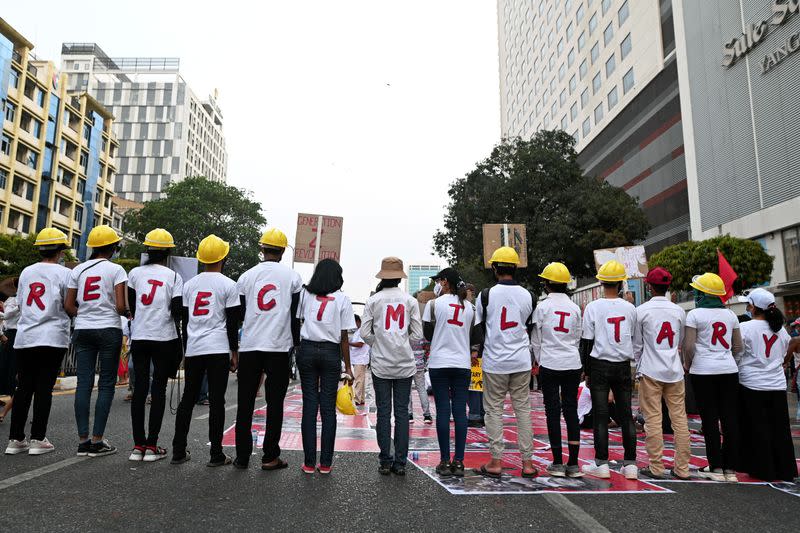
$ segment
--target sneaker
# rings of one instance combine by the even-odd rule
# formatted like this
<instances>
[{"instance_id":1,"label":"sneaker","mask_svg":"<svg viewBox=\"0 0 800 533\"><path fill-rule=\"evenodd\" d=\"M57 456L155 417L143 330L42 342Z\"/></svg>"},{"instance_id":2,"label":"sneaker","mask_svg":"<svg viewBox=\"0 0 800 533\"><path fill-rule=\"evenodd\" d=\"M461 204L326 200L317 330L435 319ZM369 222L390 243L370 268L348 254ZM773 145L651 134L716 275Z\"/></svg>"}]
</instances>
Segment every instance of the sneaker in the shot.
<instances>
[{"instance_id":1,"label":"sneaker","mask_svg":"<svg viewBox=\"0 0 800 533\"><path fill-rule=\"evenodd\" d=\"M424 415L424 424L429 425L431 425L433 422L432 416L428 414L429 415Z\"/></svg>"},{"instance_id":2,"label":"sneaker","mask_svg":"<svg viewBox=\"0 0 800 533\"><path fill-rule=\"evenodd\" d=\"M129 457L129 461L142 461L144 457L145 451L145 447L136 445L133 449Z\"/></svg>"},{"instance_id":3,"label":"sneaker","mask_svg":"<svg viewBox=\"0 0 800 533\"><path fill-rule=\"evenodd\" d=\"M92 444L91 441L86 441L79 444L76 456L88 456Z\"/></svg>"},{"instance_id":4,"label":"sneaker","mask_svg":"<svg viewBox=\"0 0 800 533\"><path fill-rule=\"evenodd\" d=\"M715 469L713 470L708 466L698 470L697 472L700 477L714 481L721 482L725 482L725 476L722 469Z\"/></svg>"},{"instance_id":5,"label":"sneaker","mask_svg":"<svg viewBox=\"0 0 800 533\"><path fill-rule=\"evenodd\" d=\"M484 423L482 420L478 419L468 420L468 427L479 428L480 428L484 427Z\"/></svg>"},{"instance_id":6,"label":"sneaker","mask_svg":"<svg viewBox=\"0 0 800 533\"><path fill-rule=\"evenodd\" d=\"M332 472L332 467L330 466L324 466L320 464L317 467L318 472L323 475L328 475Z\"/></svg>"},{"instance_id":7,"label":"sneaker","mask_svg":"<svg viewBox=\"0 0 800 533\"><path fill-rule=\"evenodd\" d=\"M306 474L314 474L316 470L314 466L311 466L303 464L301 467L301 471Z\"/></svg>"},{"instance_id":8,"label":"sneaker","mask_svg":"<svg viewBox=\"0 0 800 533\"><path fill-rule=\"evenodd\" d=\"M673 479L684 481L688 481L692 479L691 476L680 476L676 473L674 469L670 471L670 477Z\"/></svg>"},{"instance_id":9,"label":"sneaker","mask_svg":"<svg viewBox=\"0 0 800 533\"><path fill-rule=\"evenodd\" d=\"M650 479L656 480L660 480L665 479L665 475L658 475L653 472L649 467L645 467L647 468L642 468L638 470L639 476Z\"/></svg>"},{"instance_id":10,"label":"sneaker","mask_svg":"<svg viewBox=\"0 0 800 533\"><path fill-rule=\"evenodd\" d=\"M737 483L738 481L737 475L735 471L731 470L724 470L723 474L726 482ZM33 447L33 442L35 441L31 441L31 447Z\"/></svg>"},{"instance_id":11,"label":"sneaker","mask_svg":"<svg viewBox=\"0 0 800 533\"><path fill-rule=\"evenodd\" d=\"M221 454L220 456L216 457L212 457L206 464L207 467L212 467L212 468L230 465L233 462L231 457L225 454Z\"/></svg>"},{"instance_id":12,"label":"sneaker","mask_svg":"<svg viewBox=\"0 0 800 533\"><path fill-rule=\"evenodd\" d=\"M114 454L118 451L115 446L110 445L107 440L105 440L95 443L91 443L89 447L88 456L93 458Z\"/></svg>"},{"instance_id":13,"label":"sneaker","mask_svg":"<svg viewBox=\"0 0 800 533\"><path fill-rule=\"evenodd\" d=\"M31 448L29 443L26 439L20 440L10 439L7 447L4 454L10 455L14 455L27 452Z\"/></svg>"},{"instance_id":14,"label":"sneaker","mask_svg":"<svg viewBox=\"0 0 800 533\"><path fill-rule=\"evenodd\" d=\"M609 479L611 476L609 467L610 466L606 463L599 465L593 465L591 464L582 466L582 472L602 479Z\"/></svg>"},{"instance_id":15,"label":"sneaker","mask_svg":"<svg viewBox=\"0 0 800 533\"><path fill-rule=\"evenodd\" d=\"M241 470L243 470L248 469L249 465L249 462L240 461L239 458L235 458L237 459L234 459L233 464L234 468Z\"/></svg>"},{"instance_id":16,"label":"sneaker","mask_svg":"<svg viewBox=\"0 0 800 533\"><path fill-rule=\"evenodd\" d=\"M43 440L30 439L29 455L40 455L48 453L54 451L55 449L54 445L45 437Z\"/></svg>"},{"instance_id":17,"label":"sneaker","mask_svg":"<svg viewBox=\"0 0 800 533\"><path fill-rule=\"evenodd\" d=\"M566 465L566 477L571 478L580 478L584 476L584 474L581 470L580 466L576 464L577 465Z\"/></svg>"},{"instance_id":18,"label":"sneaker","mask_svg":"<svg viewBox=\"0 0 800 533\"><path fill-rule=\"evenodd\" d=\"M382 475L387 476L391 474L391 464L381 464L379 467L379 473Z\"/></svg>"},{"instance_id":19,"label":"sneaker","mask_svg":"<svg viewBox=\"0 0 800 533\"><path fill-rule=\"evenodd\" d=\"M166 458L167 454L167 450L163 448L156 446L146 446L145 453L143 459L144 462L154 462Z\"/></svg>"},{"instance_id":20,"label":"sneaker","mask_svg":"<svg viewBox=\"0 0 800 533\"><path fill-rule=\"evenodd\" d=\"M392 465L391 470L392 473L398 476L405 476L406 474L406 470L404 465Z\"/></svg>"},{"instance_id":21,"label":"sneaker","mask_svg":"<svg viewBox=\"0 0 800 533\"><path fill-rule=\"evenodd\" d=\"M628 464L630 465L625 465L621 468L621 472L625 478L630 480L634 480L638 479L638 475L639 471L635 464Z\"/></svg>"},{"instance_id":22,"label":"sneaker","mask_svg":"<svg viewBox=\"0 0 800 533\"><path fill-rule=\"evenodd\" d=\"M451 464L446 461L442 461L436 466L435 470L436 474L442 477L448 477L452 475Z\"/></svg>"},{"instance_id":23,"label":"sneaker","mask_svg":"<svg viewBox=\"0 0 800 533\"><path fill-rule=\"evenodd\" d=\"M549 476L554 477L566 477L566 466L562 464L556 464L552 463L546 467L546 471Z\"/></svg>"},{"instance_id":24,"label":"sneaker","mask_svg":"<svg viewBox=\"0 0 800 533\"><path fill-rule=\"evenodd\" d=\"M409 424L413 424L414 422L414 418L413 414L409 414Z\"/></svg>"},{"instance_id":25,"label":"sneaker","mask_svg":"<svg viewBox=\"0 0 800 533\"><path fill-rule=\"evenodd\" d=\"M454 477L464 477L464 465L462 461L451 461L451 472Z\"/></svg>"},{"instance_id":26,"label":"sneaker","mask_svg":"<svg viewBox=\"0 0 800 533\"><path fill-rule=\"evenodd\" d=\"M185 453L179 454L173 451L173 455L170 464L177 465L185 463L189 461L191 457L191 453L187 450Z\"/></svg>"}]
</instances>

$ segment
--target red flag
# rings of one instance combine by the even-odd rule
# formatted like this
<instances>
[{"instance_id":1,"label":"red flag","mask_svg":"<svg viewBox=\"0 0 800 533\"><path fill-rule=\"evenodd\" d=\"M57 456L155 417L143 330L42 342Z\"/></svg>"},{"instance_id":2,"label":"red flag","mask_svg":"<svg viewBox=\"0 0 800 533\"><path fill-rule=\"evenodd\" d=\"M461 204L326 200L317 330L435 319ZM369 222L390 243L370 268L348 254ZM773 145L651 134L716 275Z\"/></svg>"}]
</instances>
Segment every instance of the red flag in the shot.
<instances>
[{"instance_id":1,"label":"red flag","mask_svg":"<svg viewBox=\"0 0 800 533\"><path fill-rule=\"evenodd\" d=\"M719 249L717 249L718 255L718 272L724 283L726 291L726 295L720 298L724 303L726 302L735 294L732 287L734 282L738 277L737 273L736 273Z\"/></svg>"}]
</instances>

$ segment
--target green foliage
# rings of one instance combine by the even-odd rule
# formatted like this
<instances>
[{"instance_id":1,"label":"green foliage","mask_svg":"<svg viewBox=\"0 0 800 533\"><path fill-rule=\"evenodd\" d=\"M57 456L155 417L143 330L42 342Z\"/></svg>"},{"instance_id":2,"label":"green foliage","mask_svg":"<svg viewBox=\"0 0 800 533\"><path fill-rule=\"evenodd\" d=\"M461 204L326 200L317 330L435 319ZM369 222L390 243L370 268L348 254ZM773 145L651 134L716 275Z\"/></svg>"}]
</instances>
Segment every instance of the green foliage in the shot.
<instances>
[{"instance_id":1,"label":"green foliage","mask_svg":"<svg viewBox=\"0 0 800 533\"><path fill-rule=\"evenodd\" d=\"M126 272L127 272L140 265L140 260L131 258L117 258L119 259L113 260L113 262L123 267Z\"/></svg>"},{"instance_id":2,"label":"green foliage","mask_svg":"<svg viewBox=\"0 0 800 533\"><path fill-rule=\"evenodd\" d=\"M669 270L673 277L673 287L680 290L688 290L693 276L708 272L718 273L718 262L717 249L720 250L738 275L733 287L736 292L768 282L772 275L774 257L770 256L757 241L725 235L701 241L689 241L668 247L649 258L649 267L661 266Z\"/></svg>"},{"instance_id":3,"label":"green foliage","mask_svg":"<svg viewBox=\"0 0 800 533\"><path fill-rule=\"evenodd\" d=\"M123 227L126 234L138 242L126 244L122 256L136 260L144 249L141 244L147 232L157 227L169 230L176 242L175 255L194 257L199 243L203 238L212 233L229 242L231 248L226 267L226 274L234 278L258 262L257 245L261 229L266 223L260 203L253 200L250 192L200 177L192 177L170 185L164 189L164 196L160 199L147 202L142 209L126 213Z\"/></svg>"},{"instance_id":4,"label":"green foliage","mask_svg":"<svg viewBox=\"0 0 800 533\"><path fill-rule=\"evenodd\" d=\"M2 234L0 237L0 276L18 276L24 268L41 260L38 250L34 245L37 236L33 233L26 238L16 234L12 235ZM75 258L69 250L65 254L65 261L75 261Z\"/></svg>"},{"instance_id":5,"label":"green foliage","mask_svg":"<svg viewBox=\"0 0 800 533\"><path fill-rule=\"evenodd\" d=\"M478 290L491 282L491 272L483 267L482 228L483 223L525 223L527 234L528 269L519 271L519 281L530 288L539 287L537 274L550 261L563 261L574 276L586 276L594 271L593 249L628 245L647 236L649 224L636 199L629 196L621 189L583 175L574 148L574 138L562 131L539 131L531 140L513 139L504 140L494 148L490 156L464 177L453 182L449 190L450 201L444 220L444 227L434 235L434 249L459 270L463 278L475 284Z\"/></svg>"}]
</instances>

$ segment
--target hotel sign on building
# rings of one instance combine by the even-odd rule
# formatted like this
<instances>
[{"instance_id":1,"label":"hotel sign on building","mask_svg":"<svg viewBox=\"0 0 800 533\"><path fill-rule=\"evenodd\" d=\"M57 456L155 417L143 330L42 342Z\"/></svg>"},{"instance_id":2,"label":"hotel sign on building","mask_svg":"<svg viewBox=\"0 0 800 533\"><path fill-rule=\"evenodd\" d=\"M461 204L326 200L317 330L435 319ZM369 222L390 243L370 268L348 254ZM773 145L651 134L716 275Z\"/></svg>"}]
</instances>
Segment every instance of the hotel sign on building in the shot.
<instances>
[{"instance_id":1,"label":"hotel sign on building","mask_svg":"<svg viewBox=\"0 0 800 533\"><path fill-rule=\"evenodd\" d=\"M772 16L768 19L750 23L741 35L725 43L723 47L723 66L730 69L737 61L748 54L778 28L787 22L800 11L800 0L774 0L771 7ZM791 34L778 46L765 55L760 61L761 70L762 74L766 74L788 57L800 50L800 31Z\"/></svg>"}]
</instances>

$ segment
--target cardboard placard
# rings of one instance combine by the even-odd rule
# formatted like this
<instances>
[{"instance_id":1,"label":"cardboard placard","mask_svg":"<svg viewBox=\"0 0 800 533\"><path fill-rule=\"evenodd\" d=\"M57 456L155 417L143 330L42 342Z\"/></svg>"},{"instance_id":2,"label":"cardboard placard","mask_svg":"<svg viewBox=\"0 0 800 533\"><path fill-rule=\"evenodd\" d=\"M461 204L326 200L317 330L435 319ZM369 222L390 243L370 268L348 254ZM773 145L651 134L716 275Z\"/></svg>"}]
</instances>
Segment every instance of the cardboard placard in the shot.
<instances>
[{"instance_id":1,"label":"cardboard placard","mask_svg":"<svg viewBox=\"0 0 800 533\"><path fill-rule=\"evenodd\" d=\"M471 366L471 379L469 389L471 391L483 392L482 379L482 374L481 359L477 359L477 365Z\"/></svg>"},{"instance_id":2,"label":"cardboard placard","mask_svg":"<svg viewBox=\"0 0 800 533\"><path fill-rule=\"evenodd\" d=\"M503 246L509 246L515 249L519 255L520 259L519 269L528 267L526 232L526 226L523 224L509 224L483 224L483 240L484 260L485 268L490 268L489 261L494 251Z\"/></svg>"},{"instance_id":3,"label":"cardboard placard","mask_svg":"<svg viewBox=\"0 0 800 533\"><path fill-rule=\"evenodd\" d=\"M295 244L295 263L315 263L322 259L328 258L340 261L341 244L343 225L343 218L322 215L299 213L298 217ZM321 239L317 242L319 221L321 220Z\"/></svg>"},{"instance_id":4,"label":"cardboard placard","mask_svg":"<svg viewBox=\"0 0 800 533\"><path fill-rule=\"evenodd\" d=\"M630 278L645 278L648 272L648 262L644 246L638 246L631 246L612 248L594 250L594 254L595 266L597 270L607 261L616 259L625 266L627 276Z\"/></svg>"}]
</instances>

